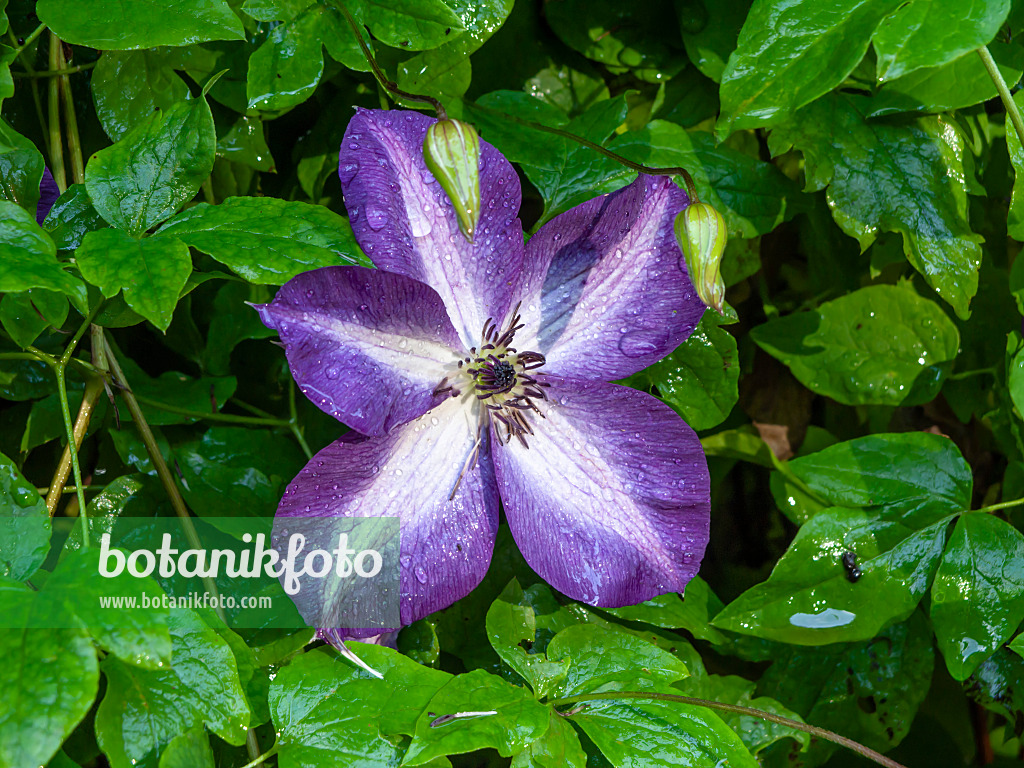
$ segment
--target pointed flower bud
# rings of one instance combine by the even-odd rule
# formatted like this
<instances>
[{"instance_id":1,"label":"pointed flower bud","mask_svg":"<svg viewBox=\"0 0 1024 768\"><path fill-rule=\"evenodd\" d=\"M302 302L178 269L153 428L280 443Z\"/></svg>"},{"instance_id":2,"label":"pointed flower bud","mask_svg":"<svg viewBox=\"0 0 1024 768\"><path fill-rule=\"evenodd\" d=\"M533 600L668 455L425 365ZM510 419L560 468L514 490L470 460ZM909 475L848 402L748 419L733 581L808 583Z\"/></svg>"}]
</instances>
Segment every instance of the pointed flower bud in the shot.
<instances>
[{"instance_id":1,"label":"pointed flower bud","mask_svg":"<svg viewBox=\"0 0 1024 768\"><path fill-rule=\"evenodd\" d=\"M452 119L438 121L430 126L426 135L423 149L426 165L440 184L453 204L460 230L471 244L480 215L481 197L479 174L480 151L478 134L471 125Z\"/></svg>"},{"instance_id":2,"label":"pointed flower bud","mask_svg":"<svg viewBox=\"0 0 1024 768\"><path fill-rule=\"evenodd\" d=\"M708 204L698 202L692 204L676 217L674 227L677 240L683 252L688 270L700 297L706 304L722 314L726 286L719 271L727 240L726 223L720 213Z\"/></svg>"}]
</instances>

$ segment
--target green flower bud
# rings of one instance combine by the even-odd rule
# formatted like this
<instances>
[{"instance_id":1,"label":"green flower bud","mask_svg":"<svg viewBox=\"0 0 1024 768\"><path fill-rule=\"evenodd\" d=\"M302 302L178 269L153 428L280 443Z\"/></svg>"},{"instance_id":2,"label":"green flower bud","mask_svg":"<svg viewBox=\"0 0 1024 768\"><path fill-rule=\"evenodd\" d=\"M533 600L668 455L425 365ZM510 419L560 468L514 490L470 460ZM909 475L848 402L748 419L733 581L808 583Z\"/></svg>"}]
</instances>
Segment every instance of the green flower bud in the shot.
<instances>
[{"instance_id":1,"label":"green flower bud","mask_svg":"<svg viewBox=\"0 0 1024 768\"><path fill-rule=\"evenodd\" d=\"M472 243L480 215L481 199L479 172L480 151L478 134L471 125L451 118L433 123L427 131L424 143L424 158L427 166L451 200L456 214L460 230L468 241Z\"/></svg>"},{"instance_id":2,"label":"green flower bud","mask_svg":"<svg viewBox=\"0 0 1024 768\"><path fill-rule=\"evenodd\" d=\"M725 295L725 286L719 269L728 237L725 219L710 205L698 202L692 204L676 217L674 227L677 240L683 253L690 276L702 301L721 314Z\"/></svg>"}]
</instances>

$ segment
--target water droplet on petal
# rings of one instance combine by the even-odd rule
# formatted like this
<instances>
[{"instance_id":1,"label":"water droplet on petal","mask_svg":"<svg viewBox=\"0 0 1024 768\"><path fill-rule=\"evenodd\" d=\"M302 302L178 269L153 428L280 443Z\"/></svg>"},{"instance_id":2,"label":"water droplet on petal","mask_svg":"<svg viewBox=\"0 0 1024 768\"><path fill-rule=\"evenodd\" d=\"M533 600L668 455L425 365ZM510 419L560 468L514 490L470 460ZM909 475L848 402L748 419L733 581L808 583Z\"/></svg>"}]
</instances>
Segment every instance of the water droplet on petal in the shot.
<instances>
[{"instance_id":1,"label":"water droplet on petal","mask_svg":"<svg viewBox=\"0 0 1024 768\"><path fill-rule=\"evenodd\" d=\"M667 341L667 334L664 330L654 329L639 329L623 334L618 343L620 351L627 357L636 358L658 353L665 345Z\"/></svg>"},{"instance_id":2,"label":"water droplet on petal","mask_svg":"<svg viewBox=\"0 0 1024 768\"><path fill-rule=\"evenodd\" d=\"M382 229L386 226L388 218L386 212L381 209L371 206L367 206L366 211L366 219L368 224L373 230L378 231Z\"/></svg>"},{"instance_id":3,"label":"water droplet on petal","mask_svg":"<svg viewBox=\"0 0 1024 768\"><path fill-rule=\"evenodd\" d=\"M427 580L427 574L425 570L422 566L417 566L414 571L415 576L417 580L422 584L426 584Z\"/></svg>"}]
</instances>

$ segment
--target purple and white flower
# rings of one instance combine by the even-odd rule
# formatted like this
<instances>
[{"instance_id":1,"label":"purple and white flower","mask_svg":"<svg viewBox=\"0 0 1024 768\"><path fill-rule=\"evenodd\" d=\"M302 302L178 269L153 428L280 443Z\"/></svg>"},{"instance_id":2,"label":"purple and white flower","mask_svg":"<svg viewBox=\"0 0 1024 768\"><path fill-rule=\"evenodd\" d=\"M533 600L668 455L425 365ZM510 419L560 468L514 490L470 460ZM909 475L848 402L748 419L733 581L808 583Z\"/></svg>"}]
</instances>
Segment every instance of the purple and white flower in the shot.
<instances>
[{"instance_id":1,"label":"purple and white flower","mask_svg":"<svg viewBox=\"0 0 1024 768\"><path fill-rule=\"evenodd\" d=\"M359 110L348 126L340 154L340 177L355 237L378 269L330 266L294 277L260 313L265 323L279 332L297 385L316 405L355 430L318 453L288 487L278 510L281 516L398 516L401 524L401 618L403 626L453 603L474 589L489 568L501 507L521 552L537 574L570 598L605 607L634 604L684 587L697 571L708 539L709 477L699 439L675 412L647 393L611 383L662 359L690 335L705 309L692 284L673 232L674 219L690 200L669 178L642 176L629 186L580 205L548 222L525 245L518 213L522 195L516 171L493 146L480 142L481 215L472 244L462 235L450 201L424 164L421 147L432 119L418 113Z\"/></svg>"}]
</instances>

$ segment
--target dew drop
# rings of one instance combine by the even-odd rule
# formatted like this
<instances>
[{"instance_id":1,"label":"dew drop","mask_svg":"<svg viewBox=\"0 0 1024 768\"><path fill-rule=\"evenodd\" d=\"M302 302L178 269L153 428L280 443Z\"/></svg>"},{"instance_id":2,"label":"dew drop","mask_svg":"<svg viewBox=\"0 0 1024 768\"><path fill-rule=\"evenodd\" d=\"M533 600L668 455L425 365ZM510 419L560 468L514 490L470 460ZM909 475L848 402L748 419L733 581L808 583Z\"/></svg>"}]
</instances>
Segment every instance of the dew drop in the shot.
<instances>
[{"instance_id":1,"label":"dew drop","mask_svg":"<svg viewBox=\"0 0 1024 768\"><path fill-rule=\"evenodd\" d=\"M417 580L422 584L426 584L427 580L427 574L425 570L422 566L417 566L414 571L415 576Z\"/></svg>"},{"instance_id":2,"label":"dew drop","mask_svg":"<svg viewBox=\"0 0 1024 768\"><path fill-rule=\"evenodd\" d=\"M366 219L368 224L373 230L378 231L384 228L387 223L387 214L381 209L370 206L367 206L366 213Z\"/></svg>"}]
</instances>

